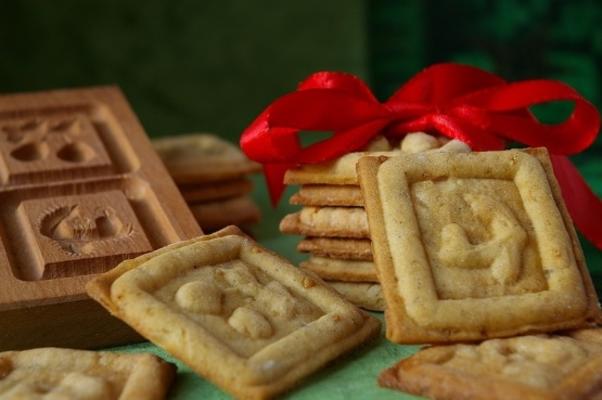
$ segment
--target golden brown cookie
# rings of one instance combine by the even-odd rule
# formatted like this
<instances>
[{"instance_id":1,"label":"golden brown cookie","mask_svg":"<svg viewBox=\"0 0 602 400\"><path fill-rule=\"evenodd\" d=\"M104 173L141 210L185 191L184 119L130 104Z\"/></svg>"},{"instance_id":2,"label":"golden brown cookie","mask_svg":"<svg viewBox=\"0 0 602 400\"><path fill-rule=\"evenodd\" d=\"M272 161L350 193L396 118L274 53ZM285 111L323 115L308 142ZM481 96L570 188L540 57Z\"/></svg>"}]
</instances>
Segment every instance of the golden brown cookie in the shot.
<instances>
[{"instance_id":1,"label":"golden brown cookie","mask_svg":"<svg viewBox=\"0 0 602 400\"><path fill-rule=\"evenodd\" d=\"M357 306L364 309L372 311L379 311L381 312L385 310L385 303L380 284L374 283L329 281L327 283L343 296L346 299Z\"/></svg>"},{"instance_id":2,"label":"golden brown cookie","mask_svg":"<svg viewBox=\"0 0 602 400\"><path fill-rule=\"evenodd\" d=\"M31 350L0 352L0 399L41 399L104 400L108 399L131 400L145 399L159 400L164 398L175 375L176 367L151 354L126 354L77 350L57 348L40 348Z\"/></svg>"},{"instance_id":3,"label":"golden brown cookie","mask_svg":"<svg viewBox=\"0 0 602 400\"><path fill-rule=\"evenodd\" d=\"M248 159L237 146L220 138L214 134L204 133L192 133L153 140L153 145L164 163L173 179L179 184L212 182L238 178L250 173L260 171L260 165Z\"/></svg>"},{"instance_id":4,"label":"golden brown cookie","mask_svg":"<svg viewBox=\"0 0 602 400\"><path fill-rule=\"evenodd\" d=\"M324 238L308 237L300 241L297 246L297 250L303 252L308 252L317 256L327 257L341 259L365 261L372 261L371 243L369 239L354 239L332 238Z\"/></svg>"},{"instance_id":5,"label":"golden brown cookie","mask_svg":"<svg viewBox=\"0 0 602 400\"><path fill-rule=\"evenodd\" d=\"M387 303L387 338L398 343L427 343L472 340L580 327L599 316L599 306L578 240L562 199L545 150L532 150L532 155L516 150L460 154L434 152L388 158L366 157L359 162L358 169L370 224L374 259Z\"/></svg>"},{"instance_id":6,"label":"golden brown cookie","mask_svg":"<svg viewBox=\"0 0 602 400\"><path fill-rule=\"evenodd\" d=\"M363 207L363 201L360 188L356 185L303 185L298 192L292 195L290 199L290 204L309 206L350 206Z\"/></svg>"},{"instance_id":7,"label":"golden brown cookie","mask_svg":"<svg viewBox=\"0 0 602 400\"><path fill-rule=\"evenodd\" d=\"M548 400L574 400L597 399L602 395L602 329L587 330L570 332L565 335L539 335L487 340L477 345L463 344L430 347L400 362L380 375L379 385L423 396L444 400L470 399L475 400L527 399Z\"/></svg>"},{"instance_id":8,"label":"golden brown cookie","mask_svg":"<svg viewBox=\"0 0 602 400\"><path fill-rule=\"evenodd\" d=\"M253 183L248 179L244 178L242 179L238 179L214 182L206 184L185 184L177 185L186 202L190 204L195 203L206 202L242 196L251 192L253 188Z\"/></svg>"},{"instance_id":9,"label":"golden brown cookie","mask_svg":"<svg viewBox=\"0 0 602 400\"><path fill-rule=\"evenodd\" d=\"M259 221L261 216L260 211L253 201L249 196L243 196L227 199L196 204L189 205L194 216L204 231L210 231L222 228L230 224L239 225L253 224Z\"/></svg>"},{"instance_id":10,"label":"golden brown cookie","mask_svg":"<svg viewBox=\"0 0 602 400\"><path fill-rule=\"evenodd\" d=\"M253 399L267 399L291 388L303 378L332 360L378 334L379 322L349 303L318 278L304 272L283 259L259 246L233 226L219 232L170 246L126 262L90 282L87 287L89 294L117 317L123 320L151 341L180 359L198 373L238 398Z\"/></svg>"},{"instance_id":11,"label":"golden brown cookie","mask_svg":"<svg viewBox=\"0 0 602 400\"><path fill-rule=\"evenodd\" d=\"M442 152L461 153L470 152L470 148L463 142L456 140L448 140L444 138L437 138L422 132L407 134L396 149L389 146L373 146L366 149L366 151L349 153L332 161L318 164L308 164L296 169L288 170L285 176L285 183L305 185L309 184L332 185L358 185L356 170L356 165L360 158L367 156L387 156L392 157L404 153L433 152ZM375 141L381 144L382 141Z\"/></svg>"},{"instance_id":12,"label":"golden brown cookie","mask_svg":"<svg viewBox=\"0 0 602 400\"><path fill-rule=\"evenodd\" d=\"M301 211L285 216L280 224L280 231L284 233L320 237L356 238L361 239L369 239L370 237L367 218L364 209L359 207L304 207Z\"/></svg>"},{"instance_id":13,"label":"golden brown cookie","mask_svg":"<svg viewBox=\"0 0 602 400\"><path fill-rule=\"evenodd\" d=\"M369 261L347 260L315 256L312 256L307 260L300 263L300 267L313 272L325 280L331 280L349 282L379 282L375 271L374 263Z\"/></svg>"}]
</instances>

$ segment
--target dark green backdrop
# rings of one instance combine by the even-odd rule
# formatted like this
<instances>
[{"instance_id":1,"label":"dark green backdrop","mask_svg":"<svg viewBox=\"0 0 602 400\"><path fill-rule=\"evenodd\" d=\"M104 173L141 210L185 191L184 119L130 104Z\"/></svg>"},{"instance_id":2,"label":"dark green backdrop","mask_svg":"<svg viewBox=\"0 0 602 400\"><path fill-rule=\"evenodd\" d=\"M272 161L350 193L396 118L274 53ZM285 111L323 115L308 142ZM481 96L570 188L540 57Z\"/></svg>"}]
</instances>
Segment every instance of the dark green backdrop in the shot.
<instances>
[{"instance_id":1,"label":"dark green backdrop","mask_svg":"<svg viewBox=\"0 0 602 400\"><path fill-rule=\"evenodd\" d=\"M511 79L546 77L561 79L574 86L590 100L601 107L600 68L602 61L602 5L599 1L505 0L403 0L293 0L289 1L265 0L98 1L58 0L0 0L0 93L77 86L116 83L122 87L149 133L154 136L201 130L214 131L234 141L246 125L274 98L290 90L309 73L321 69L350 71L367 80L382 99L422 67L438 61L454 60L480 66ZM601 139L593 147L574 160L598 194L602 194ZM602 253L585 244L589 264L598 282L602 282ZM286 208L277 211L265 209L267 232L275 238L277 221ZM559 108L547 108L540 113L544 117L555 117Z\"/></svg>"}]
</instances>

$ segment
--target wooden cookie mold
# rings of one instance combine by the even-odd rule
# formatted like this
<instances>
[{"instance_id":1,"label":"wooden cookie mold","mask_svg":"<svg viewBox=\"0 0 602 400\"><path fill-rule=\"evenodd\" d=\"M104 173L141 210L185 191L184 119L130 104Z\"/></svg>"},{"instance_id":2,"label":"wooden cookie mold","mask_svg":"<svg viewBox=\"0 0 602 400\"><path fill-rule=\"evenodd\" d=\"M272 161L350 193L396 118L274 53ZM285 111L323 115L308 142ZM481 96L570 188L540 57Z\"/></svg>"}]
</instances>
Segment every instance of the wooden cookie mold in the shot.
<instances>
[{"instance_id":1,"label":"wooden cookie mold","mask_svg":"<svg viewBox=\"0 0 602 400\"><path fill-rule=\"evenodd\" d=\"M122 261L178 241L200 235L201 231L149 142L147 136L119 89L115 87L95 88L0 96L0 350L43 346L96 347L123 343L137 337L130 328L111 317L85 295L84 286L91 277L110 269Z\"/></svg>"}]
</instances>

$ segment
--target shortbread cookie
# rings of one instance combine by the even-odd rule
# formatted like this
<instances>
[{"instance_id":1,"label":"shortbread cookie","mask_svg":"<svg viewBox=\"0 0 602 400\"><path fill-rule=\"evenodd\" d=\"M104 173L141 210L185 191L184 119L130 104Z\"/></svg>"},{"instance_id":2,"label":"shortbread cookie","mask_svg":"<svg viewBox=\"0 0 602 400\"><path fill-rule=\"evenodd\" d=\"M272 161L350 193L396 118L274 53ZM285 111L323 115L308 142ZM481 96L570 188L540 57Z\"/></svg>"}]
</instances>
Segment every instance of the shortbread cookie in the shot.
<instances>
[{"instance_id":1,"label":"shortbread cookie","mask_svg":"<svg viewBox=\"0 0 602 400\"><path fill-rule=\"evenodd\" d=\"M241 177L249 173L260 171L260 165L248 159L237 146L222 139L215 135L206 133L195 133L153 140L153 145L163 161L173 179L178 183L193 183L212 182Z\"/></svg>"},{"instance_id":2,"label":"shortbread cookie","mask_svg":"<svg viewBox=\"0 0 602 400\"><path fill-rule=\"evenodd\" d=\"M280 230L284 233L321 237L358 238L369 239L368 222L364 208L354 207L305 207L299 212L291 214L284 217L280 224Z\"/></svg>"},{"instance_id":3,"label":"shortbread cookie","mask_svg":"<svg viewBox=\"0 0 602 400\"><path fill-rule=\"evenodd\" d=\"M372 261L371 242L369 239L352 239L330 238L322 238L308 237L297 244L297 250L303 252L308 252L317 256L327 257L341 259L365 261Z\"/></svg>"},{"instance_id":4,"label":"shortbread cookie","mask_svg":"<svg viewBox=\"0 0 602 400\"><path fill-rule=\"evenodd\" d=\"M217 201L195 204L189 206L194 216L204 231L219 229L231 224L236 225L242 225L255 223L259 221L261 216L260 211L251 198L247 196L233 198Z\"/></svg>"},{"instance_id":5,"label":"shortbread cookie","mask_svg":"<svg viewBox=\"0 0 602 400\"><path fill-rule=\"evenodd\" d=\"M204 184L185 184L177 186L179 189L186 202L191 203L195 203L206 202L236 197L240 197L252 191L253 187L252 182L248 179L242 178L244 179L238 179L215 182Z\"/></svg>"},{"instance_id":6,"label":"shortbread cookie","mask_svg":"<svg viewBox=\"0 0 602 400\"><path fill-rule=\"evenodd\" d=\"M285 175L284 182L289 185L294 184L299 184L303 185L308 184L337 185L359 185L356 173L356 165L360 158L368 155L373 156L393 156L401 152L398 150L383 152L359 152L349 153L332 161L316 164L306 164L299 168L288 170Z\"/></svg>"},{"instance_id":7,"label":"shortbread cookie","mask_svg":"<svg viewBox=\"0 0 602 400\"><path fill-rule=\"evenodd\" d=\"M566 335L539 335L487 340L477 345L462 344L427 348L382 373L379 379L380 385L431 398L446 400L472 399L477 400L525 399L552 400L574 400L599 399L602 394L602 329L590 329L582 331L571 332Z\"/></svg>"},{"instance_id":8,"label":"shortbread cookie","mask_svg":"<svg viewBox=\"0 0 602 400\"><path fill-rule=\"evenodd\" d=\"M316 256L312 256L306 261L301 262L300 266L305 269L313 272L325 280L332 280L348 282L379 282L377 277L375 268L373 263L369 261L345 260Z\"/></svg>"},{"instance_id":9,"label":"shortbread cookie","mask_svg":"<svg viewBox=\"0 0 602 400\"><path fill-rule=\"evenodd\" d=\"M464 143L458 140L448 140L444 138L439 138L420 132L407 134L400 143L400 148L383 151L379 147L374 147L374 151L355 152L347 154L335 160L318 164L308 164L296 169L288 170L285 176L285 184L294 184L351 185L358 185L358 181L356 171L356 165L360 158L367 156L387 156L392 157L400 154L400 151L404 153L431 152L444 152L459 153L470 152L470 148Z\"/></svg>"},{"instance_id":10,"label":"shortbread cookie","mask_svg":"<svg viewBox=\"0 0 602 400\"><path fill-rule=\"evenodd\" d=\"M289 389L301 379L333 359L357 346L378 333L380 323L345 300L320 280L302 271L276 255L260 247L232 226L217 233L170 246L124 263L88 283L88 292L114 315L123 320L151 341L180 359L195 371L238 398L251 399L266 399Z\"/></svg>"},{"instance_id":11,"label":"shortbread cookie","mask_svg":"<svg viewBox=\"0 0 602 400\"><path fill-rule=\"evenodd\" d=\"M363 202L360 187L356 185L303 185L298 192L292 195L290 199L291 204L310 206L352 206L363 207Z\"/></svg>"},{"instance_id":12,"label":"shortbread cookie","mask_svg":"<svg viewBox=\"0 0 602 400\"><path fill-rule=\"evenodd\" d=\"M545 150L533 151L534 156L518 150L459 154L435 152L401 156L387 159L368 157L360 161L358 169L370 224L374 259L387 303L387 338L398 343L426 343L471 340L580 327L599 315L598 303L574 229L563 202Z\"/></svg>"},{"instance_id":13,"label":"shortbread cookie","mask_svg":"<svg viewBox=\"0 0 602 400\"><path fill-rule=\"evenodd\" d=\"M373 311L385 311L385 303L382 291L381 285L376 283L348 282L328 281L327 283L349 301L359 307Z\"/></svg>"},{"instance_id":14,"label":"shortbread cookie","mask_svg":"<svg viewBox=\"0 0 602 400\"><path fill-rule=\"evenodd\" d=\"M115 399L124 400L153 399L158 400L164 398L175 375L175 366L165 362L152 354L126 354L53 348L41 348L32 350L0 352L0 399L43 399L98 400Z\"/></svg>"}]
</instances>

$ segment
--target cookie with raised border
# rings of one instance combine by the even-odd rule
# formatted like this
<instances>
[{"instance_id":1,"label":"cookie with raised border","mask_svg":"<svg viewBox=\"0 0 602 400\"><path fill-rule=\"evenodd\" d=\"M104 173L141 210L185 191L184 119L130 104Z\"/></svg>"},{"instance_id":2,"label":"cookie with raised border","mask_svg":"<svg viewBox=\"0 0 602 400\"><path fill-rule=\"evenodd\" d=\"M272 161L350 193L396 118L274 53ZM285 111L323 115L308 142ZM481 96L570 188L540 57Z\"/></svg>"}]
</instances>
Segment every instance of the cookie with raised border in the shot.
<instances>
[{"instance_id":1,"label":"cookie with raised border","mask_svg":"<svg viewBox=\"0 0 602 400\"><path fill-rule=\"evenodd\" d=\"M123 320L151 341L180 359L195 371L238 398L249 399L265 399L290 389L300 380L330 361L378 334L379 322L355 307L317 278L298 269L285 260L262 248L233 226L214 234L176 244L126 262L90 282L87 287L89 294L117 317Z\"/></svg>"},{"instance_id":2,"label":"cookie with raised border","mask_svg":"<svg viewBox=\"0 0 602 400\"><path fill-rule=\"evenodd\" d=\"M331 237L346 238L369 239L370 235L368 227L368 222L365 210L360 207L304 207L298 212L286 215L280 222L280 231L289 234L295 234L318 237Z\"/></svg>"},{"instance_id":3,"label":"cookie with raised border","mask_svg":"<svg viewBox=\"0 0 602 400\"><path fill-rule=\"evenodd\" d=\"M98 352L57 348L40 348L29 350L0 352L0 399L59 399L104 400L108 399L131 400L143 399L159 400L164 398L175 375L175 366L166 362L151 354L125 354L106 352Z\"/></svg>"},{"instance_id":4,"label":"cookie with raised border","mask_svg":"<svg viewBox=\"0 0 602 400\"><path fill-rule=\"evenodd\" d=\"M332 280L348 282L379 282L373 262L368 261L350 260L344 260L340 259L316 256L311 256L309 259L300 263L300 267L313 272L325 280Z\"/></svg>"},{"instance_id":5,"label":"cookie with raised border","mask_svg":"<svg viewBox=\"0 0 602 400\"><path fill-rule=\"evenodd\" d=\"M560 335L545 335L523 336L504 339L491 339L475 345L463 344L429 347L400 362L380 375L378 383L382 386L436 399L449 400L469 399L476 400L525 399L550 400L574 400L597 399L602 395L602 330L598 328L570 332Z\"/></svg>"},{"instance_id":6,"label":"cookie with raised border","mask_svg":"<svg viewBox=\"0 0 602 400\"><path fill-rule=\"evenodd\" d=\"M370 239L360 239L317 237L307 237L298 243L297 250L303 252L307 252L317 256L341 259L369 261L373 261Z\"/></svg>"},{"instance_id":7,"label":"cookie with raised border","mask_svg":"<svg viewBox=\"0 0 602 400\"><path fill-rule=\"evenodd\" d=\"M192 133L188 134L162 138L153 140L153 145L174 180L179 184L213 182L222 180L239 178L250 173L257 172L261 169L260 165L248 159L237 146L213 134L207 133Z\"/></svg>"},{"instance_id":8,"label":"cookie with raised border","mask_svg":"<svg viewBox=\"0 0 602 400\"><path fill-rule=\"evenodd\" d=\"M359 162L358 169L370 225L374 259L387 304L387 338L398 343L430 343L481 339L580 327L599 317L599 305L574 228L565 207L545 149L535 149L528 152L516 150L459 154L431 152L387 158L366 157Z\"/></svg>"}]
</instances>

